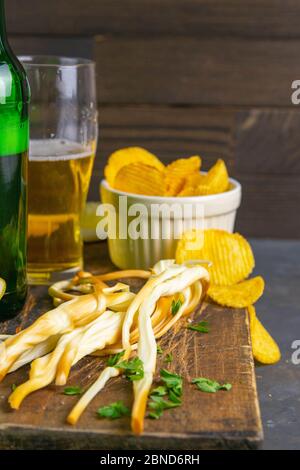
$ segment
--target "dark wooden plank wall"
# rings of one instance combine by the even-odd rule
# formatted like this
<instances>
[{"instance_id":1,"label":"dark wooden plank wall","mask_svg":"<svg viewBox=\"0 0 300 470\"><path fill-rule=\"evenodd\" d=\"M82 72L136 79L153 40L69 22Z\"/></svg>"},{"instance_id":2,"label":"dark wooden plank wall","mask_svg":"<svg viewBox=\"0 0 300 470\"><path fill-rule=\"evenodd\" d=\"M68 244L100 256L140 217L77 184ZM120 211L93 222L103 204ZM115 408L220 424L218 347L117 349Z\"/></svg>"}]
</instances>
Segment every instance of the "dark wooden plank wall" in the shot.
<instances>
[{"instance_id":1,"label":"dark wooden plank wall","mask_svg":"<svg viewBox=\"0 0 300 470\"><path fill-rule=\"evenodd\" d=\"M202 155L206 167L220 156L227 161L231 174L242 181L244 192L243 203L239 213L237 229L249 236L300 238L300 219L297 214L300 203L300 109L291 104L291 81L300 78L300 1L294 0L176 0L8 0L7 5L8 27L11 43L17 53L45 53L87 57L96 59L98 72L97 82L100 118L100 132L99 149L89 198L98 198L98 185L106 158L114 149L129 145L142 145L166 160L197 153Z\"/></svg>"}]
</instances>

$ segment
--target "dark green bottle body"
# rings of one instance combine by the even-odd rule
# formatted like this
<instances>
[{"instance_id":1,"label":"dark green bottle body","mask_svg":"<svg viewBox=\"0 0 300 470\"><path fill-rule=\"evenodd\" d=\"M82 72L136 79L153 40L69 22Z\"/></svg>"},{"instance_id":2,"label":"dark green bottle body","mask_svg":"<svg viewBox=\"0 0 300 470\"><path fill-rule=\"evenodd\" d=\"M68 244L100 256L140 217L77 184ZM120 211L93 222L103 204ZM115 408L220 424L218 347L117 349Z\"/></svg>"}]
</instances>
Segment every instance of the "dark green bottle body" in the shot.
<instances>
[{"instance_id":1,"label":"dark green bottle body","mask_svg":"<svg viewBox=\"0 0 300 470\"><path fill-rule=\"evenodd\" d=\"M29 137L29 123L28 114L29 88L25 73L21 65L9 47L6 37L4 9L4 1L0 0L0 277L6 281L6 291L0 302L0 320L14 316L21 308L26 298L27 288L26 269L27 227L27 172Z\"/></svg>"}]
</instances>

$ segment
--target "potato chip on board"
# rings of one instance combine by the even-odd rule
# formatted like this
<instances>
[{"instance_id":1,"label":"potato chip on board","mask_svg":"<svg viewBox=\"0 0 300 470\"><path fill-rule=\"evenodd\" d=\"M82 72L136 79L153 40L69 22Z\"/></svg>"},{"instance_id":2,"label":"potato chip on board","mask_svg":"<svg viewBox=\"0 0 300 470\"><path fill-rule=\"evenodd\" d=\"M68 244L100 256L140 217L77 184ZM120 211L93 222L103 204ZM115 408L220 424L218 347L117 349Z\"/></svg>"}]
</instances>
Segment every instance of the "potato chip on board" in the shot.
<instances>
[{"instance_id":1,"label":"potato chip on board","mask_svg":"<svg viewBox=\"0 0 300 470\"><path fill-rule=\"evenodd\" d=\"M163 164L156 156L145 149L140 147L129 147L127 148L120 149L112 153L108 159L108 162L104 170L105 177L110 186L114 187L115 178L120 169L126 165L133 163L142 162L159 170L163 171L166 168Z\"/></svg>"},{"instance_id":2,"label":"potato chip on board","mask_svg":"<svg viewBox=\"0 0 300 470\"><path fill-rule=\"evenodd\" d=\"M237 233L233 234L223 230L215 229L198 230L194 229L184 233L177 245L176 254L176 262L181 263L187 260L198 259L206 259L213 263L210 269L211 283L216 285L227 286L235 284L246 279L251 273L255 264L252 250L246 239Z\"/></svg>"},{"instance_id":3,"label":"potato chip on board","mask_svg":"<svg viewBox=\"0 0 300 470\"><path fill-rule=\"evenodd\" d=\"M260 298L263 293L264 289L264 281L261 275L253 278L239 283L231 286L219 286L211 285L208 291L208 295L213 301L219 305L227 307L238 308L242 308L247 307L253 304Z\"/></svg>"},{"instance_id":4,"label":"potato chip on board","mask_svg":"<svg viewBox=\"0 0 300 470\"><path fill-rule=\"evenodd\" d=\"M162 194L163 189L165 185L164 176L164 172L156 168L141 162L137 162L122 167L117 174L114 181L114 188L125 192L137 194L158 196Z\"/></svg>"},{"instance_id":5,"label":"potato chip on board","mask_svg":"<svg viewBox=\"0 0 300 470\"><path fill-rule=\"evenodd\" d=\"M249 306L248 309L250 324L250 330L252 345L253 355L254 359L262 364L273 364L279 361L281 357L280 349L277 344L256 316L256 312L254 306Z\"/></svg>"}]
</instances>

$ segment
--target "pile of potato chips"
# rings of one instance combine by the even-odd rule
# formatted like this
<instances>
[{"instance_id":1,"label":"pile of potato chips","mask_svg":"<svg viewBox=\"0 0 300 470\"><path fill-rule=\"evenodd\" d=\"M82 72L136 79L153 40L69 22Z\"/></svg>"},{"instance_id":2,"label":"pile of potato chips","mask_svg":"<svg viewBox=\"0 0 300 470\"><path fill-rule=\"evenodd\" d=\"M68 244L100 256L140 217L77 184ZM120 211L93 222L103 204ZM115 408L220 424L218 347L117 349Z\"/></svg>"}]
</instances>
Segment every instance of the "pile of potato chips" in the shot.
<instances>
[{"instance_id":1,"label":"pile of potato chips","mask_svg":"<svg viewBox=\"0 0 300 470\"><path fill-rule=\"evenodd\" d=\"M166 166L154 155L143 148L137 147L130 147L116 151L109 157L108 162L105 168L105 177L107 181L112 188L130 193L145 195L175 197L209 195L225 192L230 189L230 184L227 169L223 160L219 159L213 167L206 173L200 173L201 163L201 159L198 155L187 158L178 159Z\"/></svg>"},{"instance_id":2,"label":"pile of potato chips","mask_svg":"<svg viewBox=\"0 0 300 470\"><path fill-rule=\"evenodd\" d=\"M253 270L255 262L252 250L246 239L237 233L232 234L222 230L208 229L203 231L193 230L186 232L178 243L176 254L176 260L179 264L189 260L209 260L212 264L210 268L211 284L208 291L209 299L221 306L237 308L247 308L249 313L251 338L254 358L259 362L265 364L272 364L280 360L280 350L276 343L263 326L257 317L253 304L262 296L264 289L264 279L260 276L247 279Z\"/></svg>"}]
</instances>

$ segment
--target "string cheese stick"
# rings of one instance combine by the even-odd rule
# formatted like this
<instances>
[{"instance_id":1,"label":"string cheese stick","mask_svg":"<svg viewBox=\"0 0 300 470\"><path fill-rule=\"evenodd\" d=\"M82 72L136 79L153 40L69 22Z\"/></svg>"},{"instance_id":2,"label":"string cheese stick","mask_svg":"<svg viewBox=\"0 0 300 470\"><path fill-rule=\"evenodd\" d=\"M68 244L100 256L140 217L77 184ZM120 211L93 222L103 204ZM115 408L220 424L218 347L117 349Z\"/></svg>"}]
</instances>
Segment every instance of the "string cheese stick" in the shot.
<instances>
[{"instance_id":1,"label":"string cheese stick","mask_svg":"<svg viewBox=\"0 0 300 470\"><path fill-rule=\"evenodd\" d=\"M174 323L171 319L175 318L171 315L171 307L173 296L168 297L163 297L159 299L156 309L151 318L152 326L154 330L156 339L160 338L164 334L171 328ZM202 295L202 285L200 281L195 283L191 287L193 292L188 306L184 308L182 315L185 316L194 311L195 307L198 305ZM116 354L123 351L122 344L120 343L111 348L107 348L93 352L92 355L101 357ZM139 338L138 328L133 330L130 335L131 349L137 349L137 342Z\"/></svg>"},{"instance_id":2,"label":"string cheese stick","mask_svg":"<svg viewBox=\"0 0 300 470\"><path fill-rule=\"evenodd\" d=\"M55 376L56 366L67 343L79 333L77 329L62 336L53 352L47 355L37 359L32 363L30 373L29 380L19 386L13 391L8 400L11 408L18 409L25 397L37 390L44 387L52 382Z\"/></svg>"},{"instance_id":3,"label":"string cheese stick","mask_svg":"<svg viewBox=\"0 0 300 470\"><path fill-rule=\"evenodd\" d=\"M79 400L73 408L67 418L67 423L75 425L81 415L88 405L99 392L104 388L106 384L110 379L119 375L119 370L114 367L106 367L102 372L98 378Z\"/></svg>"},{"instance_id":4,"label":"string cheese stick","mask_svg":"<svg viewBox=\"0 0 300 470\"><path fill-rule=\"evenodd\" d=\"M123 349L125 350L124 359L130 355L130 332L134 317L144 299L147 298L155 287L160 285L166 280L172 278L186 270L185 266L175 265L159 274L151 276L145 285L141 289L138 293L133 301L127 310L123 325L122 332L122 337Z\"/></svg>"},{"instance_id":5,"label":"string cheese stick","mask_svg":"<svg viewBox=\"0 0 300 470\"><path fill-rule=\"evenodd\" d=\"M119 270L121 271L116 271L108 273L98 275L94 276L95 278L103 281L120 279L132 277L135 277L143 279L147 279L151 276L151 272L150 271L140 270Z\"/></svg>"},{"instance_id":6,"label":"string cheese stick","mask_svg":"<svg viewBox=\"0 0 300 470\"><path fill-rule=\"evenodd\" d=\"M152 305L156 300L164 286L176 281L180 275L177 278L167 281L161 285L157 286L152 293L149 299L146 299L141 306L139 313L139 333L138 356L142 361L144 365L144 376L141 380L133 382L134 398L134 402L132 411L131 424L132 429L135 434L140 434L143 432L144 424L144 419L147 403L148 396L153 380L153 376L156 365L157 347L154 333L151 322L151 315ZM176 315L172 318L174 324L180 317L189 303L191 290L187 288L182 290L182 294L184 297L184 301Z\"/></svg>"},{"instance_id":7,"label":"string cheese stick","mask_svg":"<svg viewBox=\"0 0 300 470\"><path fill-rule=\"evenodd\" d=\"M9 373L13 372L17 370L24 365L29 363L40 357L45 355L52 351L55 348L60 337L60 335L55 335L42 342L36 345L22 354L13 364L11 368L9 369Z\"/></svg>"},{"instance_id":8,"label":"string cheese stick","mask_svg":"<svg viewBox=\"0 0 300 470\"><path fill-rule=\"evenodd\" d=\"M141 434L143 430L144 417L147 404L148 395L153 379L153 375L155 371L157 351L157 348L154 334L151 322L151 309L150 311L144 303L141 307L139 314L139 331L138 356L143 363L144 371L144 377L140 380L134 381L133 387L134 393L134 401L132 410L131 425L133 432L137 434Z\"/></svg>"},{"instance_id":9,"label":"string cheese stick","mask_svg":"<svg viewBox=\"0 0 300 470\"><path fill-rule=\"evenodd\" d=\"M99 348L100 349L115 343L121 338L121 327L124 316L124 312L113 312L107 311L102 314L101 318L96 320L82 330L80 336L75 338L69 342L58 364L56 375L56 385L65 385L67 381L71 367L74 365L83 357L90 354Z\"/></svg>"},{"instance_id":10,"label":"string cheese stick","mask_svg":"<svg viewBox=\"0 0 300 470\"><path fill-rule=\"evenodd\" d=\"M16 335L5 340L0 346L0 381L4 378L8 370L20 355L33 346L45 340L53 335L66 333L74 328L88 323L98 316L99 312L103 312L106 307L106 300L104 295L87 294L87 295L77 297L64 303L52 310L39 317L33 324Z\"/></svg>"},{"instance_id":11,"label":"string cheese stick","mask_svg":"<svg viewBox=\"0 0 300 470\"><path fill-rule=\"evenodd\" d=\"M0 337L0 341L2 341L7 340L5 339L12 337L10 336L14 336L12 335L1 334Z\"/></svg>"},{"instance_id":12,"label":"string cheese stick","mask_svg":"<svg viewBox=\"0 0 300 470\"><path fill-rule=\"evenodd\" d=\"M43 315L39 318L29 327L14 336L8 338L2 343L0 343L0 382L17 359L25 352L29 350L34 346L46 340L53 335L63 334L75 328L88 324L100 315L111 304L114 309L121 308L126 309L134 297L134 294L128 291L128 286L124 284L119 283L111 288L105 287L98 283L94 285L95 293L78 296L62 304Z\"/></svg>"},{"instance_id":13,"label":"string cheese stick","mask_svg":"<svg viewBox=\"0 0 300 470\"><path fill-rule=\"evenodd\" d=\"M57 374L57 385L65 385L71 366L78 362L81 358L90 353L97 348L104 347L115 342L121 336L121 324L124 313L119 314L114 312L107 311L87 326L76 329L69 333L62 336L53 352L32 362L29 380L17 387L9 397L9 402L12 408L18 409L21 403L27 395L51 383Z\"/></svg>"}]
</instances>

